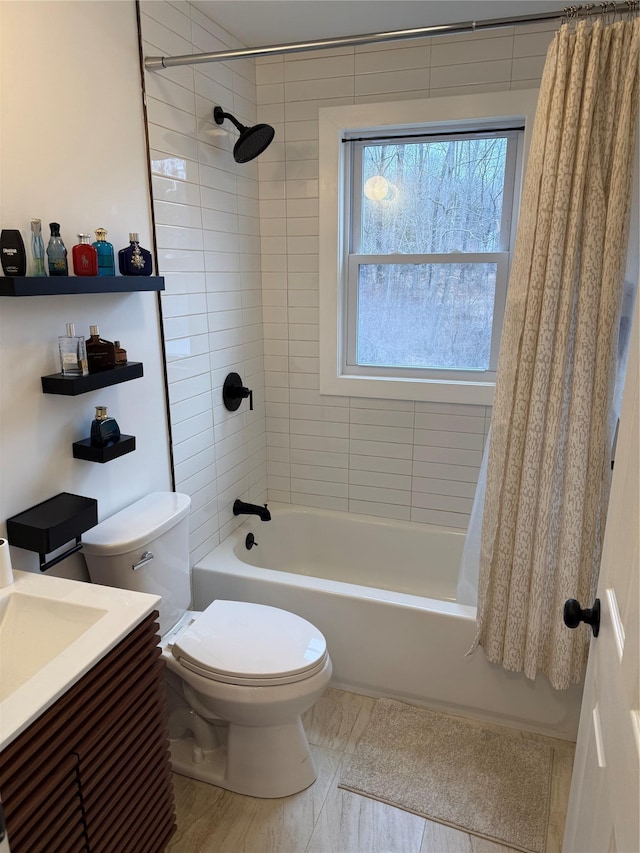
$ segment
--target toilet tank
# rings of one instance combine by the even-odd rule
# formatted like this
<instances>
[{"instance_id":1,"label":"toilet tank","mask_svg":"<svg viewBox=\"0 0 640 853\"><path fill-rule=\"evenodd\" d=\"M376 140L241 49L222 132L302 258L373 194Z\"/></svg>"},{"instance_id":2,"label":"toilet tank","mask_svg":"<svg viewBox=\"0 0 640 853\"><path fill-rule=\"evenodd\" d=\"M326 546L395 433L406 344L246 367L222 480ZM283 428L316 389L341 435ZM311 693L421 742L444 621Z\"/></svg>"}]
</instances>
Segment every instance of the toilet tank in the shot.
<instances>
[{"instance_id":1,"label":"toilet tank","mask_svg":"<svg viewBox=\"0 0 640 853\"><path fill-rule=\"evenodd\" d=\"M160 595L162 600L159 606L161 635L165 634L178 620L189 606L191 598L188 529L189 495L169 492L155 492L146 496L103 521L82 535L83 549L91 581L98 584Z\"/></svg>"}]
</instances>

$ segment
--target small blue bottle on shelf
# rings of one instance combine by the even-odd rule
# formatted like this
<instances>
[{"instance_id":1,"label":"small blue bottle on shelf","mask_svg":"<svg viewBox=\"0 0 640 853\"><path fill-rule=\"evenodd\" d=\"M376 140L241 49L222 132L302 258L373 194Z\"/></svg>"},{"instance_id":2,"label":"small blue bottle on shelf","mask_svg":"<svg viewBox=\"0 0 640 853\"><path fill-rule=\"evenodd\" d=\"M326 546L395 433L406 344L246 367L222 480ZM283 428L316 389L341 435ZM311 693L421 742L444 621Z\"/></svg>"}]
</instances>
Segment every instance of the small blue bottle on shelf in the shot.
<instances>
[{"instance_id":1,"label":"small blue bottle on shelf","mask_svg":"<svg viewBox=\"0 0 640 853\"><path fill-rule=\"evenodd\" d=\"M152 257L149 251L139 246L137 233L129 233L130 245L118 252L119 266L120 273L123 275L142 275L147 276L152 274Z\"/></svg>"},{"instance_id":2,"label":"small blue bottle on shelf","mask_svg":"<svg viewBox=\"0 0 640 853\"><path fill-rule=\"evenodd\" d=\"M92 245L96 250L98 258L98 276L115 276L115 272L114 249L112 244L106 240L107 231L103 228L99 228L95 230L96 240Z\"/></svg>"},{"instance_id":3,"label":"small blue bottle on shelf","mask_svg":"<svg viewBox=\"0 0 640 853\"><path fill-rule=\"evenodd\" d=\"M92 445L99 447L104 447L115 443L119 441L121 434L119 427L115 419L107 415L107 407L103 406L96 406L96 413L91 425L90 440Z\"/></svg>"},{"instance_id":4,"label":"small blue bottle on shelf","mask_svg":"<svg viewBox=\"0 0 640 853\"><path fill-rule=\"evenodd\" d=\"M49 276L68 276L67 250L60 236L60 223L51 222L50 225L51 234L46 252L48 257Z\"/></svg>"}]
</instances>

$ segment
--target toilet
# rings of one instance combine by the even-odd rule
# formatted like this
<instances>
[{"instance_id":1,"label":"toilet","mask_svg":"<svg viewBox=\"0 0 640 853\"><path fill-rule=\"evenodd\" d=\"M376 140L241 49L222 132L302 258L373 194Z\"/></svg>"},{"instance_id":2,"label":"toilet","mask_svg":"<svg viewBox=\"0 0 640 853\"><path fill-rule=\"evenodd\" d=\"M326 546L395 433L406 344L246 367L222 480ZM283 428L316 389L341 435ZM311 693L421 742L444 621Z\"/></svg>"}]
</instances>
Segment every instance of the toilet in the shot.
<instances>
[{"instance_id":1,"label":"toilet","mask_svg":"<svg viewBox=\"0 0 640 853\"><path fill-rule=\"evenodd\" d=\"M155 491L83 533L83 551L92 583L157 594L163 597L159 606L160 643L166 667L167 700L172 764L176 772L241 794L264 798L286 797L313 784L317 774L300 717L319 699L331 678L332 666L323 634L307 620L279 608L244 602L215 600L201 613L188 610L191 601L188 528L189 496L177 493Z\"/></svg>"}]
</instances>

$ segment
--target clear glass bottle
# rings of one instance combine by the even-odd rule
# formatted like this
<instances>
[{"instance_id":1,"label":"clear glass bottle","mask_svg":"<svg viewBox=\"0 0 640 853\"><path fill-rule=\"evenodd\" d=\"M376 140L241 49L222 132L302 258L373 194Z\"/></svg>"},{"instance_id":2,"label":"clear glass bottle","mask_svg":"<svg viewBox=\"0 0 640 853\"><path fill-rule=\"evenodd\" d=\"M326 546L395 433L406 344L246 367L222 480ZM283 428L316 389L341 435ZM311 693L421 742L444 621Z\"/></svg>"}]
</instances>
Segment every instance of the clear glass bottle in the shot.
<instances>
[{"instance_id":1,"label":"clear glass bottle","mask_svg":"<svg viewBox=\"0 0 640 853\"><path fill-rule=\"evenodd\" d=\"M41 219L31 219L31 246L33 262L33 276L40 277L46 276L44 253L44 245L41 232Z\"/></svg>"},{"instance_id":2,"label":"clear glass bottle","mask_svg":"<svg viewBox=\"0 0 640 853\"><path fill-rule=\"evenodd\" d=\"M115 272L114 249L112 244L106 240L107 231L103 228L95 229L96 241L92 244L97 253L98 261L98 275L103 276L115 276Z\"/></svg>"},{"instance_id":3,"label":"clear glass bottle","mask_svg":"<svg viewBox=\"0 0 640 853\"><path fill-rule=\"evenodd\" d=\"M60 223L51 222L50 225L51 234L47 249L49 276L64 276L68 275L67 251L60 235Z\"/></svg>"},{"instance_id":4,"label":"clear glass bottle","mask_svg":"<svg viewBox=\"0 0 640 853\"><path fill-rule=\"evenodd\" d=\"M125 349L121 347L119 339L114 341L115 351L115 357L116 365L121 364L127 363L127 353Z\"/></svg>"},{"instance_id":5,"label":"clear glass bottle","mask_svg":"<svg viewBox=\"0 0 640 853\"><path fill-rule=\"evenodd\" d=\"M119 268L121 275L152 275L152 257L149 251L139 246L137 233L133 232L129 234L130 245L118 252Z\"/></svg>"},{"instance_id":6,"label":"clear glass bottle","mask_svg":"<svg viewBox=\"0 0 640 853\"><path fill-rule=\"evenodd\" d=\"M88 367L86 346L84 336L76 336L74 324L69 322L66 326L67 335L58 337L58 346L60 358L61 372L64 376L86 376L89 372Z\"/></svg>"},{"instance_id":7,"label":"clear glass bottle","mask_svg":"<svg viewBox=\"0 0 640 853\"><path fill-rule=\"evenodd\" d=\"M115 419L107 415L107 407L103 406L96 406L95 418L92 422L91 426L90 439L92 445L102 447L116 442L120 439L121 433L118 425Z\"/></svg>"},{"instance_id":8,"label":"clear glass bottle","mask_svg":"<svg viewBox=\"0 0 640 853\"><path fill-rule=\"evenodd\" d=\"M98 325L90 325L90 336L86 343L87 356L89 373L95 373L115 367L115 345L111 342L100 338Z\"/></svg>"},{"instance_id":9,"label":"clear glass bottle","mask_svg":"<svg viewBox=\"0 0 640 853\"><path fill-rule=\"evenodd\" d=\"M77 234L79 243L73 246L72 251L73 265L74 273L78 276L98 276L98 259L96 250L90 243L90 234Z\"/></svg>"}]
</instances>

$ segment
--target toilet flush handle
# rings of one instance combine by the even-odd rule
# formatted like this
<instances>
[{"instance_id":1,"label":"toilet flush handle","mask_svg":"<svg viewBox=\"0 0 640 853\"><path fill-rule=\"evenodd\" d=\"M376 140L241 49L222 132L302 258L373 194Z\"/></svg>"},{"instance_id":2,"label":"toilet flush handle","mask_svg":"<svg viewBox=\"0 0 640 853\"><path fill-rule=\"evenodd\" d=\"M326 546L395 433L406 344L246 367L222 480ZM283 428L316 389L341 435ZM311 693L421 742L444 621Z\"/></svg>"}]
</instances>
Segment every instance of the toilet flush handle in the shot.
<instances>
[{"instance_id":1,"label":"toilet flush handle","mask_svg":"<svg viewBox=\"0 0 640 853\"><path fill-rule=\"evenodd\" d=\"M144 566L154 559L153 553L149 551L145 551L141 556L140 560L133 564L132 565L132 570L136 571Z\"/></svg>"}]
</instances>

